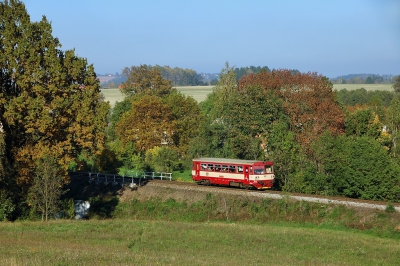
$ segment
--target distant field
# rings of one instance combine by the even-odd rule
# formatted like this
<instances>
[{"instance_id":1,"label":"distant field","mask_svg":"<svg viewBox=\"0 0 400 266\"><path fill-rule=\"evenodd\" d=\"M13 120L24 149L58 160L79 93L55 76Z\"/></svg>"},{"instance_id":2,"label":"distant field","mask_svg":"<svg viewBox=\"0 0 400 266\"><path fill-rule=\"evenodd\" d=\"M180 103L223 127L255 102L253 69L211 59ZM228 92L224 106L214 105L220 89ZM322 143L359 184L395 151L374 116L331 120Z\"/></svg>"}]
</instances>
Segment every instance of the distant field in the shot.
<instances>
[{"instance_id":1,"label":"distant field","mask_svg":"<svg viewBox=\"0 0 400 266\"><path fill-rule=\"evenodd\" d=\"M204 101L209 93L213 92L212 91L213 86L185 86L183 87L177 87L177 90L184 94L192 97L198 102ZM120 102L124 99L124 95L116 88L113 88L109 89L101 89L101 91L107 101L109 101L112 107L114 106L117 101Z\"/></svg>"},{"instance_id":2,"label":"distant field","mask_svg":"<svg viewBox=\"0 0 400 266\"><path fill-rule=\"evenodd\" d=\"M382 90L386 90L391 91L393 90L392 85L393 84L335 84L333 85L334 89L335 90L339 90L337 91L344 89L350 90L354 90L363 88L368 91Z\"/></svg>"},{"instance_id":3,"label":"distant field","mask_svg":"<svg viewBox=\"0 0 400 266\"><path fill-rule=\"evenodd\" d=\"M207 95L211 93L214 86L183 86L181 87L176 87L177 90L183 94L189 96L193 97L197 102L201 102L205 100L207 97Z\"/></svg>"},{"instance_id":4,"label":"distant field","mask_svg":"<svg viewBox=\"0 0 400 266\"><path fill-rule=\"evenodd\" d=\"M214 86L184 86L182 87L176 87L178 91L186 95L193 97L197 102L201 102L206 99L208 94L212 92ZM393 91L392 84L334 84L333 86L334 90L340 90L345 89L350 90L354 90L363 88L368 91L381 90ZM102 89L101 91L105 97L106 100L110 102L112 107L117 101L120 102L122 101L124 97L116 87L111 89Z\"/></svg>"},{"instance_id":5,"label":"distant field","mask_svg":"<svg viewBox=\"0 0 400 266\"><path fill-rule=\"evenodd\" d=\"M124 95L122 94L118 88L114 88L110 89L101 89L101 92L104 96L106 101L109 101L112 107L114 106L117 101L120 102L124 99Z\"/></svg>"}]
</instances>

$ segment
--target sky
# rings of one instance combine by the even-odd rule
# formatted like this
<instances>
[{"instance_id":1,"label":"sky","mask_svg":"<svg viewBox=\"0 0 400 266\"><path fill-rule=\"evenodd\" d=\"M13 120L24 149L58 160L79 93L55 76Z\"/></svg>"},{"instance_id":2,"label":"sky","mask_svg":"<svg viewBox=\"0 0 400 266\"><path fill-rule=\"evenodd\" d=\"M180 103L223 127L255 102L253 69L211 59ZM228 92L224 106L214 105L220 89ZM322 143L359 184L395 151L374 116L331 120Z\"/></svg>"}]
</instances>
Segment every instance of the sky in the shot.
<instances>
[{"instance_id":1,"label":"sky","mask_svg":"<svg viewBox=\"0 0 400 266\"><path fill-rule=\"evenodd\" d=\"M300 1L254 0L117 0L22 0L25 4L32 21L41 21L43 14L51 23L54 37L58 38L64 50L74 49L78 56L86 58L89 64L93 64L97 75L121 73L123 68L145 64L193 69L198 73L219 73L225 66L226 61L232 67L266 66L272 69L296 69L302 72L314 72L331 78L349 74L357 74L400 75L400 0L304 0Z\"/></svg>"}]
</instances>

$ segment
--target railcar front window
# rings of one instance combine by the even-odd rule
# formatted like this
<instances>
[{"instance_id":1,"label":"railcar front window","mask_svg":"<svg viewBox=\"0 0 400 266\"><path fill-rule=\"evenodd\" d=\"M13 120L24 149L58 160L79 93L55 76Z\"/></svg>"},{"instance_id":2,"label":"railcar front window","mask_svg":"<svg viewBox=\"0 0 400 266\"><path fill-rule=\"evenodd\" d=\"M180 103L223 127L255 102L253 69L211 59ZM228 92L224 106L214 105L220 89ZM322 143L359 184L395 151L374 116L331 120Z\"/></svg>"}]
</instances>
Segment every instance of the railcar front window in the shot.
<instances>
[{"instance_id":1,"label":"railcar front window","mask_svg":"<svg viewBox=\"0 0 400 266\"><path fill-rule=\"evenodd\" d=\"M261 175L266 173L266 170L264 166L255 166L254 169L254 174L258 174Z\"/></svg>"}]
</instances>

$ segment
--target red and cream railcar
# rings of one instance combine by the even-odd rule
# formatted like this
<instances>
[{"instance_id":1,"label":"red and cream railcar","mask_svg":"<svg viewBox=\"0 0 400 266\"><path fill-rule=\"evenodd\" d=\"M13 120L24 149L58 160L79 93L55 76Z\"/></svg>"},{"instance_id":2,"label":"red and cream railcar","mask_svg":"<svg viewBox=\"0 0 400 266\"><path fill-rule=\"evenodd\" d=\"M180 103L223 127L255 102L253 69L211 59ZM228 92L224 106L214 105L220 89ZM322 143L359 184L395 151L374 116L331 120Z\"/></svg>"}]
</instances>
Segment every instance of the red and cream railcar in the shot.
<instances>
[{"instance_id":1,"label":"red and cream railcar","mask_svg":"<svg viewBox=\"0 0 400 266\"><path fill-rule=\"evenodd\" d=\"M212 184L219 185L233 186L245 188L267 189L273 187L274 181L273 162L267 162L251 160L225 159L226 158L199 158L193 159L192 174L192 178L197 184L212 185Z\"/></svg>"}]
</instances>

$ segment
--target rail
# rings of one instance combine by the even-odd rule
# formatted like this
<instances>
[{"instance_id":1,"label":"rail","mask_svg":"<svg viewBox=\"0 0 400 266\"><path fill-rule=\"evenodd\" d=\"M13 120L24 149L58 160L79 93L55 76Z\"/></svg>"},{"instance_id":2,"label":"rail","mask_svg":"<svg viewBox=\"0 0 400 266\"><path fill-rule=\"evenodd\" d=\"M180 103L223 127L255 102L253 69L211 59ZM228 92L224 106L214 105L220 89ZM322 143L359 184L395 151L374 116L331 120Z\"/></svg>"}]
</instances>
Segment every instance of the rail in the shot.
<instances>
[{"instance_id":1,"label":"rail","mask_svg":"<svg viewBox=\"0 0 400 266\"><path fill-rule=\"evenodd\" d=\"M145 172L123 175L115 174L97 173L93 173L89 172L89 183L102 184L106 185L111 184L115 185L122 184L120 185L128 184L132 187L136 186L140 186L146 183L151 179L152 180L156 179L172 181L172 173L160 172Z\"/></svg>"}]
</instances>

